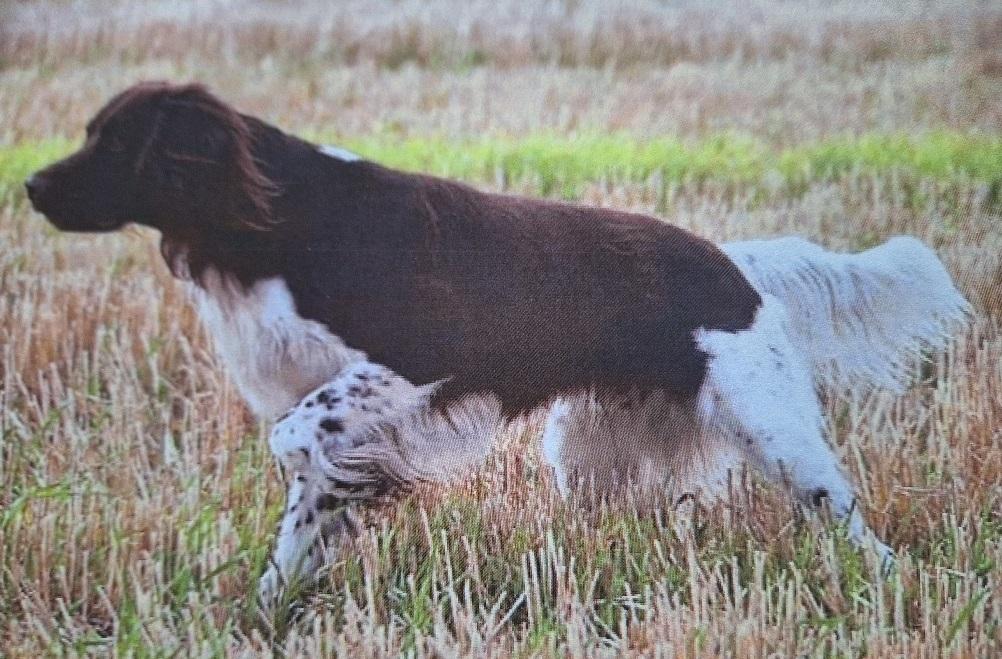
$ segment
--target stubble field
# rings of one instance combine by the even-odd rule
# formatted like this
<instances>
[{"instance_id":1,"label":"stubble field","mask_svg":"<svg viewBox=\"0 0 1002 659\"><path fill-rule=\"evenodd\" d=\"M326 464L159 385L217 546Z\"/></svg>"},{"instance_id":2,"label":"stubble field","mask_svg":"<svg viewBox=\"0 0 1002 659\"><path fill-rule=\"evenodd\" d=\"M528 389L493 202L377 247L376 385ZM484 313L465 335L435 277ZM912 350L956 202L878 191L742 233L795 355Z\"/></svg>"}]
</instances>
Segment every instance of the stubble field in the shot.
<instances>
[{"instance_id":1,"label":"stubble field","mask_svg":"<svg viewBox=\"0 0 1002 659\"><path fill-rule=\"evenodd\" d=\"M61 2L5 2L0 15L0 655L236 656L266 654L489 656L991 656L1002 652L1002 13L987 3L705 3L605 5L594 1L341 3ZM562 198L655 214L718 241L798 233L836 249L862 249L895 234L913 234L934 247L975 309L970 328L946 355L932 359L905 397L827 398L832 441L860 487L861 501L876 532L899 551L899 569L883 579L872 556L854 551L837 525L805 519L783 492L736 473L729 502L680 516L669 498L643 495L600 505L558 498L538 454L539 417L512 423L486 466L459 486L418 491L396 506L368 512L368 529L331 565L325 581L293 610L263 615L253 600L285 492L262 425L247 413L187 302L184 287L167 274L153 233L138 229L107 236L60 235L30 209L20 183L33 169L73 149L87 120L111 94L140 79L200 80L241 109L299 134L344 146L385 164L464 179L485 189Z\"/></svg>"}]
</instances>

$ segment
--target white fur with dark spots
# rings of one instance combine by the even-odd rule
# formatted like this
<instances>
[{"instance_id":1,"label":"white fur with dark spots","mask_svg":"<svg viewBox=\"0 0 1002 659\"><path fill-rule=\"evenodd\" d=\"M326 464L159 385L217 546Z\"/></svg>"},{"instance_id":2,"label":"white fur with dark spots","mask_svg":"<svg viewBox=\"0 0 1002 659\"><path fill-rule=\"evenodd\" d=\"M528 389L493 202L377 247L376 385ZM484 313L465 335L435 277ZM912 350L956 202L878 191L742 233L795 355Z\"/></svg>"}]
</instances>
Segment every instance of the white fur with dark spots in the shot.
<instances>
[{"instance_id":1,"label":"white fur with dark spots","mask_svg":"<svg viewBox=\"0 0 1002 659\"><path fill-rule=\"evenodd\" d=\"M432 411L427 404L439 383L416 386L384 366L359 361L342 370L337 377L311 392L275 424L269 442L274 455L292 475L285 515L281 523L270 568L261 579L260 590L263 601L270 602L291 579L309 579L321 564L324 552L315 550L317 543L325 547L328 536L341 525L337 520L352 514L351 505L383 498L405 491L419 481L444 481L483 461L501 424L500 406L494 398L470 397L451 406L445 415Z\"/></svg>"}]
</instances>

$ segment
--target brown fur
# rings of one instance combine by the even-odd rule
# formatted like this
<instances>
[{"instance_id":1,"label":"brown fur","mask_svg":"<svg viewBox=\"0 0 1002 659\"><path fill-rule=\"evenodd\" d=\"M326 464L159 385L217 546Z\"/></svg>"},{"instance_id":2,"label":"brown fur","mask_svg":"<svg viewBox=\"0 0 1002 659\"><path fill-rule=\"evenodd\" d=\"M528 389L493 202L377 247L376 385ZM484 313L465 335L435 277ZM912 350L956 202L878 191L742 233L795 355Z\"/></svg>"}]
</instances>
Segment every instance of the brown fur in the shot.
<instances>
[{"instance_id":1,"label":"brown fur","mask_svg":"<svg viewBox=\"0 0 1002 659\"><path fill-rule=\"evenodd\" d=\"M33 204L63 230L113 230L132 220L161 230L164 256L175 272L200 282L209 270L246 286L266 278L280 278L290 290L299 316L319 322L348 345L418 384L448 379L435 400L440 406L472 393L496 393L506 414L525 412L558 395L593 389L601 395L664 390L681 400L692 400L704 380L707 358L693 342L696 329L736 331L749 327L762 300L730 259L709 242L655 218L612 210L486 193L457 182L391 170L369 162L347 162L321 153L317 147L252 117L238 114L199 85L140 84L115 97L90 123L88 141L78 153L34 175L30 187Z\"/></svg>"}]
</instances>

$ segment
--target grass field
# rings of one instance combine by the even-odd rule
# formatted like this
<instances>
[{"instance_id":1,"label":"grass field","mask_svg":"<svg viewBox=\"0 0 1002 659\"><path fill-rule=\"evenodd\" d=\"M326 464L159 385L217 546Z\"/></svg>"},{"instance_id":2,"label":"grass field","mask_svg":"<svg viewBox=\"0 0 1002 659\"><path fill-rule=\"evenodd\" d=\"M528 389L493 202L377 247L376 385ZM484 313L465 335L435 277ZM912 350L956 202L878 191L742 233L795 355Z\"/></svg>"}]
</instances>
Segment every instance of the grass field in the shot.
<instances>
[{"instance_id":1,"label":"grass field","mask_svg":"<svg viewBox=\"0 0 1002 659\"><path fill-rule=\"evenodd\" d=\"M639 2L613 8L593 0L341 2L103 2L35 0L3 3L0 17L0 655L237 656L263 654L491 656L993 656L1002 653L1002 80L1002 11L988 3L873 2L728 4ZM20 185L27 172L75 148L87 119L109 95L138 79L202 80L238 107L300 134L340 144L389 165L457 177L487 189L564 198L654 214L716 240L800 233L838 250L866 247L897 233L916 235L934 247L977 310L970 329L947 355L934 359L907 395L826 400L834 444L860 486L862 503L876 531L899 551L900 567L884 580L871 556L852 550L841 527L804 518L786 495L745 474L736 474L729 502L681 516L666 497L646 493L601 505L558 498L538 454L539 417L511 424L487 465L459 486L419 491L395 506L366 513L369 525L295 611L264 616L253 600L285 492L266 443L267 426L252 419L223 372L178 283L165 272L154 233L138 229L107 236L60 235L30 209Z\"/></svg>"}]
</instances>

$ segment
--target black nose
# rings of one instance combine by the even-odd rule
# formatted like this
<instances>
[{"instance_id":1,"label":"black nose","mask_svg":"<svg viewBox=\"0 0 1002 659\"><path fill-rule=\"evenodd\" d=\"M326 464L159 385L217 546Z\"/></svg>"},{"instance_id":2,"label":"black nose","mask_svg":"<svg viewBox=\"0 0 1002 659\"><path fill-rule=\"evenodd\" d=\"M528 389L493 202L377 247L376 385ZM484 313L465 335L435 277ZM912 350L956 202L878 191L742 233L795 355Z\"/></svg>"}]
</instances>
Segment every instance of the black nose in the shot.
<instances>
[{"instance_id":1,"label":"black nose","mask_svg":"<svg viewBox=\"0 0 1002 659\"><path fill-rule=\"evenodd\" d=\"M42 195L48 186L48 179L38 175L34 175L25 180L25 186L29 199L34 202Z\"/></svg>"}]
</instances>

